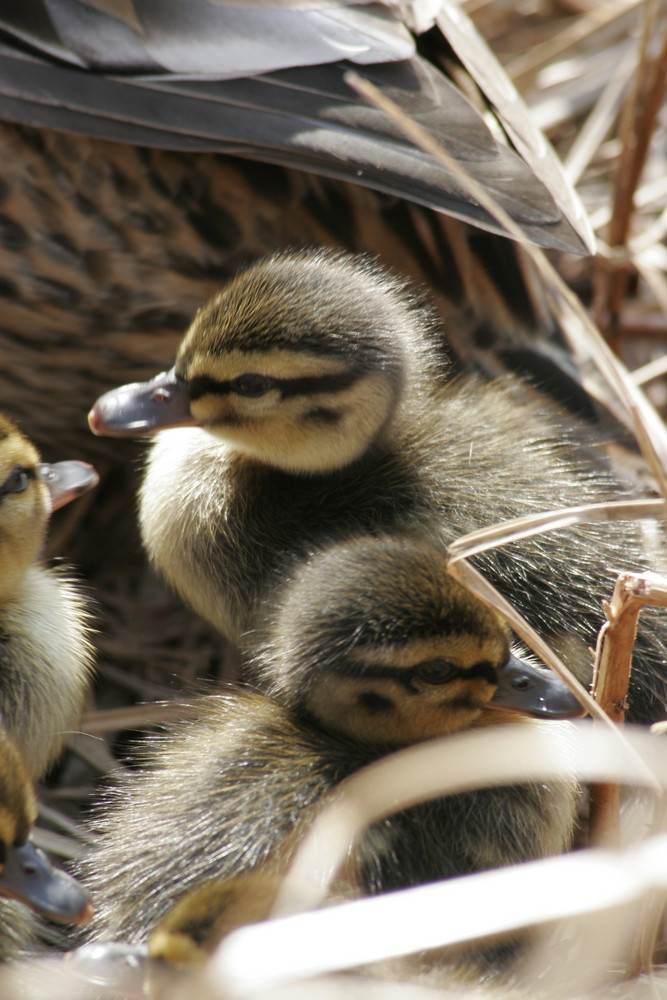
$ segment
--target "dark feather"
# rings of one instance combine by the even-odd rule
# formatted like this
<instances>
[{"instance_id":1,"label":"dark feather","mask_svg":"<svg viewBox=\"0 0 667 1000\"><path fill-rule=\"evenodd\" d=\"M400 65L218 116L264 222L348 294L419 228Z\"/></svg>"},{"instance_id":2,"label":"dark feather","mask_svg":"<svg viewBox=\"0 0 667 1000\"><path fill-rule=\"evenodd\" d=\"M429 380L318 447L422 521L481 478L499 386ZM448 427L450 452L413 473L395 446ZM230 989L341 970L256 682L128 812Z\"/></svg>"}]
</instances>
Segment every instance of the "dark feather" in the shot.
<instances>
[{"instance_id":1,"label":"dark feather","mask_svg":"<svg viewBox=\"0 0 667 1000\"><path fill-rule=\"evenodd\" d=\"M441 211L492 231L503 231L441 164L409 143L384 113L369 108L344 82L345 71L355 68L447 148L538 244L581 252L586 250L586 234L568 221L557 198L517 153L496 138L480 114L442 72L415 51L415 39L399 21L375 4L364 7L335 6L317 10L255 7L245 10L207 3L137 2L135 24L71 0L54 3L28 0L24 5L6 5L0 19L5 41L0 48L0 116L7 120L137 144L187 151L219 151L358 183ZM339 58L352 47L363 65ZM446 41L439 35L440 47L447 52Z\"/></svg>"}]
</instances>

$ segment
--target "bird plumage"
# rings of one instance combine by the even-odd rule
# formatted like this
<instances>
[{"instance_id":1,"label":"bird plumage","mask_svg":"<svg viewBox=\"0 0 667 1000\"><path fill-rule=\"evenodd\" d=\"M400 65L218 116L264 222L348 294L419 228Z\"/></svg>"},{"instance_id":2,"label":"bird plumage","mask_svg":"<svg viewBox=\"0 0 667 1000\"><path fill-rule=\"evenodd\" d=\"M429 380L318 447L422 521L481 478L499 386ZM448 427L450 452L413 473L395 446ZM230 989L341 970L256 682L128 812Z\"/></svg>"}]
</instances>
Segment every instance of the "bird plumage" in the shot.
<instances>
[{"instance_id":1,"label":"bird plumage","mask_svg":"<svg viewBox=\"0 0 667 1000\"><path fill-rule=\"evenodd\" d=\"M78 429L78 399L91 399L107 384L145 377L168 359L186 316L244 261L302 240L382 254L386 262L429 282L467 359L473 342L475 359L510 367L537 352L544 368L543 340L547 338L549 363L564 357L557 324L516 247L453 221L451 214L483 226L494 225L457 182L405 140L391 120L367 107L343 81L346 63L316 54L273 26L284 15L309 30L315 53L332 45L323 22L335 19L348 42L338 57L354 57L367 46L369 63L356 66L467 165L534 239L580 251L590 245L585 216L547 142L530 126L530 114L458 6L427 4L253 3L244 13L254 29L250 34L236 31L241 11L198 2L184 18L180 3L128 3L122 11L93 3L31 1L0 13L0 150L6 167L0 189L0 240L6 254L1 296L4 306L7 374L0 372L1 390L13 410L43 446L54 433L63 446L92 457L118 457L118 450L87 441ZM520 115L510 123L528 165L503 140L503 126L496 119L490 128L492 96L468 98L476 89L453 50L462 42L481 53L485 73L470 72L485 84L496 80L508 108ZM15 381L12 375L37 362L32 349L48 338L67 361L62 371L45 370L40 379ZM359 18L376 25L380 36L408 38L410 53L373 51L372 30L359 40ZM66 380L72 391L59 395L46 420L39 403L45 385ZM255 51L254 70L239 66L229 75L239 54ZM214 56L223 79L212 81L203 50ZM436 214L416 206L414 199L436 206ZM228 156L192 151L224 149ZM549 164L550 177L535 175Z\"/></svg>"},{"instance_id":2,"label":"bird plumage","mask_svg":"<svg viewBox=\"0 0 667 1000\"><path fill-rule=\"evenodd\" d=\"M367 261L316 251L281 253L252 265L198 312L179 349L174 369L149 383L124 387L99 399L90 416L97 433L136 435L174 424L192 425L160 432L150 452L139 503L142 532L148 555L191 606L237 643L262 610L261 602L273 581L290 575L292 562L335 539L390 528L416 531L444 545L465 532L522 514L610 498L623 492L584 426L570 418L557 419L511 382L487 384L472 378L446 378L431 313L397 281ZM601 622L599 600L611 591L614 569L647 564L638 530L616 525L540 536L481 557L480 564L526 617L565 654L569 664L584 682L590 678L592 645ZM665 702L664 625L641 631L630 709L635 720L662 718ZM661 546L648 556L659 563L663 555Z\"/></svg>"},{"instance_id":3,"label":"bird plumage","mask_svg":"<svg viewBox=\"0 0 667 1000\"><path fill-rule=\"evenodd\" d=\"M165 0L153 5L133 3L130 16L86 2L31 0L0 15L0 116L8 120L150 146L193 151L216 150L367 185L498 231L498 224L436 158L412 145L386 113L369 107L346 82L346 71L356 68L445 146L499 201L534 240L565 249L584 250L591 242L578 201L542 139L521 133L520 116L511 122L545 181L488 126L482 114L443 71L443 60L422 57L417 37L446 15L445 5L332 3L254 4L248 9L193 1L185 15L180 4ZM435 51L446 58L453 57L438 27L433 27ZM460 25L465 16L457 9L455 23ZM475 29L467 25L468 48ZM491 58L478 37L482 57Z\"/></svg>"},{"instance_id":4,"label":"bird plumage","mask_svg":"<svg viewBox=\"0 0 667 1000\"><path fill-rule=\"evenodd\" d=\"M0 714L25 757L32 779L41 777L62 750L70 732L78 726L92 666L93 651L90 641L90 618L85 599L65 569L43 566L39 560L52 508L93 486L97 479L93 469L83 463L61 463L52 467L39 462L38 452L10 421L0 416ZM74 473L69 485L65 481L69 473Z\"/></svg>"},{"instance_id":5,"label":"bird plumage","mask_svg":"<svg viewBox=\"0 0 667 1000\"><path fill-rule=\"evenodd\" d=\"M210 293L210 285L241 258L303 236L303 231L284 236L289 224L278 216L287 202L308 216L309 238L332 238L352 246L387 251L390 244L396 262L414 253L431 278L459 295L460 313L473 313L480 302L479 279L488 280L487 256L482 237L472 290L462 253L449 266L449 240L442 237L441 220L431 225L427 214L388 206L385 199L372 199L372 208L352 189L323 185L312 187L279 169L259 169L239 160L237 169L211 157L171 156L49 133L49 128L74 128L71 110L56 102L32 108L27 95L15 92L2 96L2 111L9 118L47 126L42 132L4 127L6 177L18 161L20 181L10 190L19 196L4 201L2 234L7 257L17 262L0 294L5 294L8 356L19 372L26 363L17 329L31 331L35 326L60 345L68 346L67 378L79 388L60 401L55 417L69 435L76 422L68 417L88 390L91 399L110 364L121 370L118 380L140 377L156 358L156 371L170 351L169 341L188 302ZM117 104L103 127L88 109L78 120L84 130L150 144L152 128L157 143L193 145L191 138L158 133L154 124L130 122L118 109L140 104L132 87L117 80L112 83L130 98ZM14 88L23 80L52 99L57 90L47 65L45 79L38 80L42 67L28 61L19 75L16 50L8 63ZM22 386L18 401L38 427L41 420L48 436L55 415L31 404L38 389ZM504 317L497 325L530 311L524 294L513 287L513 297L505 287L498 299ZM74 78L78 101L97 91L100 75ZM454 224L447 225L455 247L468 243ZM139 356L134 348L138 338L123 335L129 329L145 331ZM292 162L317 169L320 165L298 151ZM25 7L28 31L36 30L35 8ZM355 164L339 157L344 176L353 178ZM322 173L337 166L326 148ZM253 126L252 107L244 107L245 129ZM265 156L281 162L268 141ZM15 392L9 364L6 391ZM381 233L368 234L379 219ZM466 290L475 303L462 304ZM409 185L401 182L399 194L403 197ZM193 119L194 102L184 117ZM105 34L94 28L94 42ZM102 363L89 364L92 352ZM296 88L301 102L306 86ZM49 175L36 180L41 169ZM531 212L534 224L540 212Z\"/></svg>"},{"instance_id":6,"label":"bird plumage","mask_svg":"<svg viewBox=\"0 0 667 1000\"><path fill-rule=\"evenodd\" d=\"M289 586L280 589L267 630L254 637L257 670L272 677L271 696L248 689L206 697L195 704L191 717L157 738L141 771L121 780L99 820L100 841L84 864L97 913L91 928L93 939L144 940L185 893L208 882L262 872L281 873L328 794L342 779L397 746L460 729L514 719L518 724L537 725L516 715L551 673L524 665L529 674L515 686L508 632L498 617L447 575L443 554L422 542L405 537L363 537L319 553L299 568ZM566 784L537 784L458 795L401 812L373 826L355 853L345 894L374 893L562 851L570 844L576 787ZM559 723L540 723L553 727L556 748L566 736ZM501 689L510 700L495 701ZM572 699L568 714L577 713Z\"/></svg>"}]
</instances>

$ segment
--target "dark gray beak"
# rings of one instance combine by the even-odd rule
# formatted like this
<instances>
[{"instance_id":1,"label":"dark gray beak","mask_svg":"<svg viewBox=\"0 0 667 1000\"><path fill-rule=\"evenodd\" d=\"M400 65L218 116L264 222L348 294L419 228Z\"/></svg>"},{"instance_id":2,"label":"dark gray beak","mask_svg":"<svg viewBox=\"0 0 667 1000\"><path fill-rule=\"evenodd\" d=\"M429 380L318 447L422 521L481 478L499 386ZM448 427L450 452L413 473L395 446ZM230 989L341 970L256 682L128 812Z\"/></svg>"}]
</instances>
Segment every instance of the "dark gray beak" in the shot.
<instances>
[{"instance_id":1,"label":"dark gray beak","mask_svg":"<svg viewBox=\"0 0 667 1000\"><path fill-rule=\"evenodd\" d=\"M29 840L20 847L10 848L0 874L0 895L19 900L43 916L59 922L78 924L88 922L93 912L88 894L76 880L63 871L52 866L46 855Z\"/></svg>"},{"instance_id":2,"label":"dark gray beak","mask_svg":"<svg viewBox=\"0 0 667 1000\"><path fill-rule=\"evenodd\" d=\"M107 392L98 399L88 415L89 428L96 436L130 437L151 434L161 429L181 426L196 425L197 422L190 412L190 402L187 382L177 376L173 368L169 371L161 373L148 382L128 384Z\"/></svg>"},{"instance_id":3,"label":"dark gray beak","mask_svg":"<svg viewBox=\"0 0 667 1000\"><path fill-rule=\"evenodd\" d=\"M53 464L41 463L37 464L37 476L47 487L50 494L52 512L80 496L98 484L99 477L95 469L90 465L84 462L72 460Z\"/></svg>"},{"instance_id":4,"label":"dark gray beak","mask_svg":"<svg viewBox=\"0 0 667 1000\"><path fill-rule=\"evenodd\" d=\"M550 670L533 666L511 654L507 664L499 672L499 686L487 707L508 708L522 714L538 718L553 719L564 719L577 718L586 714L585 710L570 690L558 676Z\"/></svg>"}]
</instances>

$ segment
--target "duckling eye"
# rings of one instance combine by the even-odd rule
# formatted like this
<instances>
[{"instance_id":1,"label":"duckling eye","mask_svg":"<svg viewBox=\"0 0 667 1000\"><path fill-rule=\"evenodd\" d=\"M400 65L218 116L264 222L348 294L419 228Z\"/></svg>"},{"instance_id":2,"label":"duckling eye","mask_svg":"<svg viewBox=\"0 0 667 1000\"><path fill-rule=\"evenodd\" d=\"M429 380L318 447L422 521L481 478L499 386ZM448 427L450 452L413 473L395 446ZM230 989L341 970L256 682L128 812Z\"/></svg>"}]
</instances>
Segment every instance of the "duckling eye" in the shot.
<instances>
[{"instance_id":1,"label":"duckling eye","mask_svg":"<svg viewBox=\"0 0 667 1000\"><path fill-rule=\"evenodd\" d=\"M453 679L459 672L458 668L454 665L442 659L435 659L418 665L416 669L416 676L427 683L437 685L446 683Z\"/></svg>"},{"instance_id":2,"label":"duckling eye","mask_svg":"<svg viewBox=\"0 0 667 1000\"><path fill-rule=\"evenodd\" d=\"M253 397L261 396L275 386L275 380L265 375L250 373L246 373L232 380L230 385L232 389L242 395Z\"/></svg>"},{"instance_id":3,"label":"duckling eye","mask_svg":"<svg viewBox=\"0 0 667 1000\"><path fill-rule=\"evenodd\" d=\"M30 482L32 470L26 469L20 466L16 466L11 471L4 482L0 487L0 495L11 493L19 493L26 490Z\"/></svg>"}]
</instances>

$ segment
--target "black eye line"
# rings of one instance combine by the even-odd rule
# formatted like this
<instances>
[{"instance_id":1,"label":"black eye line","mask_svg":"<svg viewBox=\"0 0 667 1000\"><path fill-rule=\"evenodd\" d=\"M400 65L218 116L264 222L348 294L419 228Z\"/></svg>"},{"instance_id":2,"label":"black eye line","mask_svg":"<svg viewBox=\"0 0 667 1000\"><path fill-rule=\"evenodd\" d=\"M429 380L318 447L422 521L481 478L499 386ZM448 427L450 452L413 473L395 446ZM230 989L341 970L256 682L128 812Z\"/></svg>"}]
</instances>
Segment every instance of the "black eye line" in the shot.
<instances>
[{"instance_id":1,"label":"black eye line","mask_svg":"<svg viewBox=\"0 0 667 1000\"><path fill-rule=\"evenodd\" d=\"M249 396L260 395L276 387L283 398L293 395L311 395L323 392L334 392L351 387L363 373L359 370L350 370L342 373L318 376L305 376L297 378L281 378L252 372L248 372L230 380L217 380L206 375L195 376L187 381L190 399L194 401L206 395L226 395L233 393ZM239 389L238 381L249 376L266 380L267 388L260 393L245 393Z\"/></svg>"},{"instance_id":2,"label":"black eye line","mask_svg":"<svg viewBox=\"0 0 667 1000\"><path fill-rule=\"evenodd\" d=\"M28 482L36 478L36 471L35 467L27 467L16 465L10 472L3 483L0 486L0 497L13 493L19 493L24 491L27 487L28 483L19 489L12 489L9 484L12 477L22 474L26 476Z\"/></svg>"},{"instance_id":3,"label":"black eye line","mask_svg":"<svg viewBox=\"0 0 667 1000\"><path fill-rule=\"evenodd\" d=\"M448 664L445 660L430 659L406 668L386 666L363 665L350 660L340 661L333 666L330 672L367 680L375 678L394 680L404 685L408 685L412 688L415 680L423 680L436 686L440 683L444 685L459 679L483 678L493 685L498 685L498 669L488 661L480 661L468 667L457 667L452 664L452 671L440 682L434 682L422 677L421 671L429 665L438 662Z\"/></svg>"},{"instance_id":4,"label":"black eye line","mask_svg":"<svg viewBox=\"0 0 667 1000\"><path fill-rule=\"evenodd\" d=\"M420 679L435 686L439 684L446 684L459 679L467 680L475 678L482 678L495 685L498 683L498 672L489 661L480 661L468 667L457 667L443 659L437 658L433 660L425 661L410 668L412 674L416 679ZM431 665L441 665L445 670L449 667L449 672L440 680L433 680L424 674Z\"/></svg>"}]
</instances>

